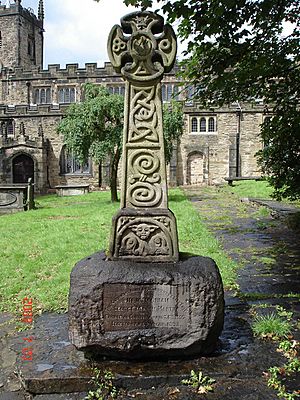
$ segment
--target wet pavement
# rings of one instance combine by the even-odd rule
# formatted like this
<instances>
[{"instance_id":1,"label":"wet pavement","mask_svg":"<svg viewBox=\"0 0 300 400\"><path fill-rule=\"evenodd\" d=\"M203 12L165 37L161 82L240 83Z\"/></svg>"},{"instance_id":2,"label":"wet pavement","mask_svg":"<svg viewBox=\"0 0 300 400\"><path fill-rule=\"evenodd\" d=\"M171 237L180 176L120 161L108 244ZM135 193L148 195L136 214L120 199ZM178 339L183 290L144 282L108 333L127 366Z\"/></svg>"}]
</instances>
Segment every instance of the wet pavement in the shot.
<instances>
[{"instance_id":1,"label":"wet pavement","mask_svg":"<svg viewBox=\"0 0 300 400\"><path fill-rule=\"evenodd\" d=\"M233 198L228 202L216 192L208 192L198 188L185 191L204 222L220 241L227 253L243 267L238 272L239 290L235 293L226 291L225 324L217 351L211 356L194 360L182 361L135 363L104 361L96 366L102 370L109 369L116 375L116 386L124 387L124 391L117 398L127 400L134 398L142 400L172 399L185 400L201 399L224 400L273 400L278 399L276 392L267 386L267 380L264 373L271 367L283 365L286 361L282 354L277 352L275 343L253 337L251 326L253 320L251 312L252 307L263 303L268 305L270 309L277 304L294 313L293 320L299 320L300 311L299 296L300 247L299 243L300 233L289 228L283 217L274 219L270 214L253 202L241 202ZM90 381L91 374L90 363L69 342L67 331L67 315L49 314L36 318L33 330L16 333L14 317L4 313L0 317L0 364L0 400L20 399L53 400L65 399L76 400L84 399L88 390L92 388ZM188 377L192 369L203 372L216 380L213 393L198 395L191 388L182 385L181 380ZM24 361L21 357L25 337L32 337L33 361ZM292 381L286 383L295 389L300 387L299 376L293 376ZM295 338L299 339L299 331L294 331Z\"/></svg>"}]
</instances>

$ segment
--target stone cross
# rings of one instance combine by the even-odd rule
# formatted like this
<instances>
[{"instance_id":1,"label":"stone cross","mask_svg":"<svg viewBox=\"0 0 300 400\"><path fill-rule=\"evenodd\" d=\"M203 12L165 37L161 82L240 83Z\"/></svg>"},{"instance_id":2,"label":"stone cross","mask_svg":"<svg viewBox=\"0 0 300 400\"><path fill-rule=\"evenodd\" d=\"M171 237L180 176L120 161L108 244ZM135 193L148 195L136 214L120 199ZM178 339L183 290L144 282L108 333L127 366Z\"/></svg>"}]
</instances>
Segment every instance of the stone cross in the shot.
<instances>
[{"instance_id":1,"label":"stone cross","mask_svg":"<svg viewBox=\"0 0 300 400\"><path fill-rule=\"evenodd\" d=\"M112 233L108 258L112 260L134 260L140 262L173 262L178 261L178 240L175 216L168 208L167 189L162 116L161 83L164 72L168 72L172 69L175 59L177 46L175 33L170 25L164 25L164 20L160 15L146 11L130 13L121 19L121 26L115 25L111 30L108 41L108 52L110 60L115 70L122 75L126 82L125 99L122 178L121 195L121 209L113 219Z\"/></svg>"}]
</instances>

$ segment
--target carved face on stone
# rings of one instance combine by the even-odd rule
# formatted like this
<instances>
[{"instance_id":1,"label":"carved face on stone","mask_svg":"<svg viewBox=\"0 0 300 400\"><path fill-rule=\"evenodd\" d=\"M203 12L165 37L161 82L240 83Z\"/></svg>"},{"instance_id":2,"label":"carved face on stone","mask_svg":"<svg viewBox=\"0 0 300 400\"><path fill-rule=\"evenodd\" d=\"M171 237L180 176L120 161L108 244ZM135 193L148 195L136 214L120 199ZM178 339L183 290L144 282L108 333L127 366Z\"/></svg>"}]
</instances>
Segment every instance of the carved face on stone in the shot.
<instances>
[{"instance_id":1,"label":"carved face on stone","mask_svg":"<svg viewBox=\"0 0 300 400\"><path fill-rule=\"evenodd\" d=\"M131 228L134 233L141 239L143 240L147 240L152 232L153 232L158 228L154 226L150 226L144 223L141 224L137 225L133 225Z\"/></svg>"}]
</instances>

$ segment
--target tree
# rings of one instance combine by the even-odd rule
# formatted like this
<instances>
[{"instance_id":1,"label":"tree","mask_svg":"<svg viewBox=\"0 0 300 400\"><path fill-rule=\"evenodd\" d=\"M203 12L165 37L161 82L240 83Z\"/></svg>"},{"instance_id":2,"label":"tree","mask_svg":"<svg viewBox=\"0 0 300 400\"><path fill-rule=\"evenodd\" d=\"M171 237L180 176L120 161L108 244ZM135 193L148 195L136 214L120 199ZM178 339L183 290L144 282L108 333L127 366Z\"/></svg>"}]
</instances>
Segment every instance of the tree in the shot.
<instances>
[{"instance_id":1,"label":"tree","mask_svg":"<svg viewBox=\"0 0 300 400\"><path fill-rule=\"evenodd\" d=\"M66 115L59 124L58 131L63 134L65 142L68 148L73 150L74 154L78 157L79 161L83 162L91 156L95 161L99 163L109 155L110 161L110 176L111 202L117 201L117 173L121 152L122 144L123 120L124 98L118 95L111 95L103 86L87 83L84 88L85 90L85 98L83 102L72 104L68 109Z\"/></svg>"},{"instance_id":2,"label":"tree","mask_svg":"<svg viewBox=\"0 0 300 400\"><path fill-rule=\"evenodd\" d=\"M184 123L183 118L183 111L182 104L173 100L169 103L165 103L163 107L163 121L164 143L166 163L169 163L171 160L173 151L174 143L177 142L180 137L183 133L183 127Z\"/></svg>"},{"instance_id":3,"label":"tree","mask_svg":"<svg viewBox=\"0 0 300 400\"><path fill-rule=\"evenodd\" d=\"M235 101L251 101L256 98L262 98L266 105L266 113L272 116L272 122L263 124L262 129L262 138L267 145L259 154L259 159L263 172L268 174L271 184L275 187L275 197L300 198L300 126L299 122L300 76L300 0L208 0L204 1L178 0L157 0L162 10L168 17L170 23L178 22L178 36L188 42L182 77L195 86L195 97L204 105L221 105ZM123 0L128 5L142 6L144 10L152 5L153 0Z\"/></svg>"},{"instance_id":4,"label":"tree","mask_svg":"<svg viewBox=\"0 0 300 400\"><path fill-rule=\"evenodd\" d=\"M63 134L66 145L78 158L80 162L83 162L91 156L96 162L100 162L105 159L108 155L110 159L110 177L111 201L114 202L118 200L117 193L117 175L119 162L121 157L123 133L123 120L124 100L123 96L115 95L110 94L103 86L88 83L84 86L85 92L85 98L83 102L72 104L68 109L65 116L60 123L58 127L59 133ZM163 122L164 128L164 137L166 160L170 162L173 150L173 143L179 138L183 131L183 114L181 104L174 101L164 106Z\"/></svg>"}]
</instances>

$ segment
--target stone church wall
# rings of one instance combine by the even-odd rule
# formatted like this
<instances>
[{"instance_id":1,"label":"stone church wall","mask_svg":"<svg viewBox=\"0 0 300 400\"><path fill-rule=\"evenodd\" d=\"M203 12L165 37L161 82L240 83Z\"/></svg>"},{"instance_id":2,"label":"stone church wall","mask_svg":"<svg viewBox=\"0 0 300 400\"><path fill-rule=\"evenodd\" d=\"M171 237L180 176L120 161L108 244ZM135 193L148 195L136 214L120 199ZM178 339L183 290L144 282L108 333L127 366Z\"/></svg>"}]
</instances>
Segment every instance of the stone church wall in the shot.
<instances>
[{"instance_id":1,"label":"stone church wall","mask_svg":"<svg viewBox=\"0 0 300 400\"><path fill-rule=\"evenodd\" d=\"M97 164L82 173L65 173L62 167L63 139L57 132L57 127L70 103L84 100L83 85L88 82L104 85L113 93L124 94L124 83L120 76L115 73L110 63L105 63L103 67L98 67L96 63L87 63L82 68L75 64L68 64L63 68L58 64L49 65L46 69L42 69L43 37L43 21L17 3L8 8L0 5L0 29L1 33L0 58L2 64L0 75L0 182L13 183L13 159L18 154L27 154L34 160L35 170L35 190L44 192L58 185L74 183L89 183L96 188L100 182L104 186L108 186L109 163L106 159L102 164L100 178ZM161 88L163 100L170 101L173 95L184 104L184 134L175 146L172 159L167 168L170 185L213 184L224 182L224 178L230 176L256 176L260 174L254 154L262 147L259 135L263 116L263 107L259 104L232 104L227 107L203 110L188 96L189 89L183 89L176 75L178 66L172 72L165 75ZM63 91L72 92L72 99L61 99Z\"/></svg>"}]
</instances>

